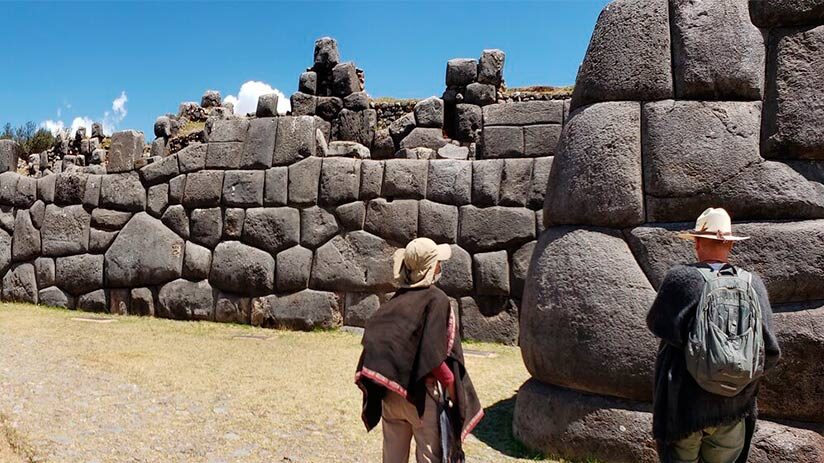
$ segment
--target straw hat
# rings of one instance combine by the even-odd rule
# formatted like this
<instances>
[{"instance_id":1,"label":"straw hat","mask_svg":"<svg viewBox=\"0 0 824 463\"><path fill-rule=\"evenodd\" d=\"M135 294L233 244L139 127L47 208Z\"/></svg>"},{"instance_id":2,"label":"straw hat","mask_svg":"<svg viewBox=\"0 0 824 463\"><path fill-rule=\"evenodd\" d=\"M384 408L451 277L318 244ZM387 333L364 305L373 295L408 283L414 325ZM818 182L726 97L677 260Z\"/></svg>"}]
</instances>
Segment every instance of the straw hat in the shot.
<instances>
[{"instance_id":1,"label":"straw hat","mask_svg":"<svg viewBox=\"0 0 824 463\"><path fill-rule=\"evenodd\" d=\"M731 227L731 219L727 211L722 208L708 208L697 218L695 229L679 233L677 237L688 240L693 240L700 238L722 241L741 241L749 239L751 237L733 235Z\"/></svg>"},{"instance_id":2,"label":"straw hat","mask_svg":"<svg viewBox=\"0 0 824 463\"><path fill-rule=\"evenodd\" d=\"M451 247L446 244L437 244L429 238L418 238L413 240L403 249L398 249L393 255L393 269L396 282L403 288L414 288L427 287L435 283L435 269L437 262L447 260L451 257Z\"/></svg>"}]
</instances>

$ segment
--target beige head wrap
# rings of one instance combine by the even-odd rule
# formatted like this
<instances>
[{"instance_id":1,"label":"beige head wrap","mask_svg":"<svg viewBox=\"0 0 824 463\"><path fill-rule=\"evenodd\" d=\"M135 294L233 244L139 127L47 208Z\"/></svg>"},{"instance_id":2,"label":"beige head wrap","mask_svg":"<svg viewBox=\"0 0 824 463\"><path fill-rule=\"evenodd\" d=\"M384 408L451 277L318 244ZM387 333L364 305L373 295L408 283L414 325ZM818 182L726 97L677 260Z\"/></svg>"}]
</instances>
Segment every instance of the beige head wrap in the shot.
<instances>
[{"instance_id":1,"label":"beige head wrap","mask_svg":"<svg viewBox=\"0 0 824 463\"><path fill-rule=\"evenodd\" d=\"M449 259L451 255L451 248L446 244L439 245L428 238L418 238L413 240L403 249L397 250L393 257L393 267L395 280L400 288L417 288L428 287L436 282L435 271L437 262Z\"/></svg>"}]
</instances>

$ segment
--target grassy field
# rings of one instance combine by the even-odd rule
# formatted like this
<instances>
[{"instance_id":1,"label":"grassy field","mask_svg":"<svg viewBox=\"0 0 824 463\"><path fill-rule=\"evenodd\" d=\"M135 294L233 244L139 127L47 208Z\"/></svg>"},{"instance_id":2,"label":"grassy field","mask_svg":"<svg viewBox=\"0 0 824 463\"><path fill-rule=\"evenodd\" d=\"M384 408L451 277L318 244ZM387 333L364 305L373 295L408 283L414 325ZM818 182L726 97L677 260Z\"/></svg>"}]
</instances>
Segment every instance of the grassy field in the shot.
<instances>
[{"instance_id":1,"label":"grassy field","mask_svg":"<svg viewBox=\"0 0 824 463\"><path fill-rule=\"evenodd\" d=\"M87 320L98 315L17 304L1 304L0 309L0 391L0 438L12 439L12 447L29 452L21 461L176 462L347 462L380 461L380 429L367 434L359 418L361 393L353 383L354 367L360 352L359 335L338 331L303 333L260 329L246 326L162 320L149 318L104 316L107 320ZM511 420L516 390L528 377L517 348L476 343L466 344L468 368L488 414L464 446L471 462L533 461L540 458L512 439ZM0 460L8 461L9 446L1 443Z\"/></svg>"}]
</instances>

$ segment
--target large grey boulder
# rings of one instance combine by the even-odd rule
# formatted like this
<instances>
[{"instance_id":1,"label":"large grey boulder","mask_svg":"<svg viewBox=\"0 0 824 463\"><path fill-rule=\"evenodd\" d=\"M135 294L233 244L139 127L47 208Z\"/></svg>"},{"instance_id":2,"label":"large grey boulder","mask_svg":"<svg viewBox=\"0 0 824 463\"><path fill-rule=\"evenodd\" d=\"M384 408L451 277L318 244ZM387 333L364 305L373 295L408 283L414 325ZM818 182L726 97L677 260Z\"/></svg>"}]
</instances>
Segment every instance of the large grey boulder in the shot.
<instances>
[{"instance_id":1,"label":"large grey boulder","mask_svg":"<svg viewBox=\"0 0 824 463\"><path fill-rule=\"evenodd\" d=\"M333 120L343 108L343 101L341 98L334 96L321 96L316 98L316 109L315 114L324 120L329 121Z\"/></svg>"},{"instance_id":2,"label":"large grey boulder","mask_svg":"<svg viewBox=\"0 0 824 463\"><path fill-rule=\"evenodd\" d=\"M479 208L471 205L460 207L459 235L458 242L463 248L472 252L496 250L525 243L534 239L536 235L534 214L529 209L496 206L485 208Z\"/></svg>"},{"instance_id":3,"label":"large grey boulder","mask_svg":"<svg viewBox=\"0 0 824 463\"><path fill-rule=\"evenodd\" d=\"M524 130L520 127L498 126L491 126L485 125L482 132L483 154L483 159L489 159L515 157L524 157Z\"/></svg>"},{"instance_id":4,"label":"large grey boulder","mask_svg":"<svg viewBox=\"0 0 824 463\"><path fill-rule=\"evenodd\" d=\"M190 239L194 242L213 249L221 240L223 232L222 228L223 224L222 209L218 207L213 208L197 209L191 210L190 231Z\"/></svg>"},{"instance_id":5,"label":"large grey boulder","mask_svg":"<svg viewBox=\"0 0 824 463\"><path fill-rule=\"evenodd\" d=\"M301 245L311 249L314 249L327 241L338 232L338 225L335 216L326 210L315 206L300 210Z\"/></svg>"},{"instance_id":6,"label":"large grey boulder","mask_svg":"<svg viewBox=\"0 0 824 463\"><path fill-rule=\"evenodd\" d=\"M658 100L673 97L668 0L616 0L607 5L600 14L593 33L583 62L578 73L571 103L572 110L599 101L633 100Z\"/></svg>"},{"instance_id":7,"label":"large grey boulder","mask_svg":"<svg viewBox=\"0 0 824 463\"><path fill-rule=\"evenodd\" d=\"M280 251L298 244L300 240L300 215L298 210L286 207L277 208L257 208L247 209L242 236L242 241L275 255Z\"/></svg>"},{"instance_id":8,"label":"large grey boulder","mask_svg":"<svg viewBox=\"0 0 824 463\"><path fill-rule=\"evenodd\" d=\"M77 298L76 303L76 309L89 312L108 312L109 307L107 301L107 292L103 289L100 289L84 294Z\"/></svg>"},{"instance_id":9,"label":"large grey boulder","mask_svg":"<svg viewBox=\"0 0 824 463\"><path fill-rule=\"evenodd\" d=\"M463 141L475 141L478 133L483 126L483 114L480 106L462 103L455 105L455 139ZM490 107L495 105L490 105L485 107Z\"/></svg>"},{"instance_id":10,"label":"large grey boulder","mask_svg":"<svg viewBox=\"0 0 824 463\"><path fill-rule=\"evenodd\" d=\"M558 124L543 124L524 127L524 155L528 157L536 157L553 156L556 152L557 145L562 132L562 125Z\"/></svg>"},{"instance_id":11,"label":"large grey boulder","mask_svg":"<svg viewBox=\"0 0 824 463\"><path fill-rule=\"evenodd\" d=\"M505 60L505 54L502 50L496 49L483 49L478 65L478 82L486 84L491 84L497 86L501 85L503 78L503 71Z\"/></svg>"},{"instance_id":12,"label":"large grey boulder","mask_svg":"<svg viewBox=\"0 0 824 463\"><path fill-rule=\"evenodd\" d=\"M180 173L189 173L204 169L205 166L208 144L200 143L192 143L187 146L174 155L173 157L177 157Z\"/></svg>"},{"instance_id":13,"label":"large grey boulder","mask_svg":"<svg viewBox=\"0 0 824 463\"><path fill-rule=\"evenodd\" d=\"M815 25L824 23L824 3L820 0L769 0L765 1L750 1L749 4L751 21L758 27L767 28L783 27L807 25Z\"/></svg>"},{"instance_id":14,"label":"large grey boulder","mask_svg":"<svg viewBox=\"0 0 824 463\"><path fill-rule=\"evenodd\" d=\"M467 85L464 95L464 101L469 104L482 106L495 103L497 100L497 90L495 85L485 84L474 82Z\"/></svg>"},{"instance_id":15,"label":"large grey boulder","mask_svg":"<svg viewBox=\"0 0 824 463\"><path fill-rule=\"evenodd\" d=\"M415 122L414 113L411 112L404 115L391 122L388 128L390 135L397 144L408 135L415 127Z\"/></svg>"},{"instance_id":16,"label":"large grey boulder","mask_svg":"<svg viewBox=\"0 0 824 463\"><path fill-rule=\"evenodd\" d=\"M208 145L205 166L208 169L237 169L240 165L244 143L240 142L210 142Z\"/></svg>"},{"instance_id":17,"label":"large grey boulder","mask_svg":"<svg viewBox=\"0 0 824 463\"><path fill-rule=\"evenodd\" d=\"M369 96L366 92L362 91L358 91L350 94L343 98L344 108L349 109L353 111L361 111L369 109L370 104L370 100Z\"/></svg>"},{"instance_id":18,"label":"large grey boulder","mask_svg":"<svg viewBox=\"0 0 824 463\"><path fill-rule=\"evenodd\" d=\"M503 297L486 298L482 297L461 297L460 302L460 312L461 334L462 338L486 342L491 342L515 345L518 340L518 312L516 304L510 299Z\"/></svg>"},{"instance_id":19,"label":"large grey boulder","mask_svg":"<svg viewBox=\"0 0 824 463\"><path fill-rule=\"evenodd\" d=\"M17 182L16 189L13 201L14 206L21 208L28 208L32 206L37 199L37 180L34 178L26 176L20 176Z\"/></svg>"},{"instance_id":20,"label":"large grey boulder","mask_svg":"<svg viewBox=\"0 0 824 463\"><path fill-rule=\"evenodd\" d=\"M144 212L135 215L117 236L105 254L105 267L106 283L114 287L133 287L159 285L180 277L182 270L184 247L184 240L163 225L161 221Z\"/></svg>"},{"instance_id":21,"label":"large grey boulder","mask_svg":"<svg viewBox=\"0 0 824 463\"><path fill-rule=\"evenodd\" d=\"M425 200L418 202L418 236L429 238L439 243L455 243L457 239L458 223L459 212L458 207Z\"/></svg>"},{"instance_id":22,"label":"large grey boulder","mask_svg":"<svg viewBox=\"0 0 824 463\"><path fill-rule=\"evenodd\" d=\"M528 274L529 267L536 243L537 242L533 241L526 244L517 249L512 255L511 260L511 294L516 298L521 298Z\"/></svg>"},{"instance_id":23,"label":"large grey boulder","mask_svg":"<svg viewBox=\"0 0 824 463\"><path fill-rule=\"evenodd\" d=\"M818 307L808 309L773 314L773 324L782 352L782 360L764 378L759 395L759 412L765 416L791 420L820 423L824 414L824 391L822 391L820 378L824 375L824 366L819 360L824 353L824 303L819 301L813 304L799 304L802 308L813 305Z\"/></svg>"},{"instance_id":24,"label":"large grey boulder","mask_svg":"<svg viewBox=\"0 0 824 463\"><path fill-rule=\"evenodd\" d=\"M250 171L225 171L223 182L222 205L230 207L247 207L262 206L264 197L264 171L256 170Z\"/></svg>"},{"instance_id":25,"label":"large grey boulder","mask_svg":"<svg viewBox=\"0 0 824 463\"><path fill-rule=\"evenodd\" d=\"M149 213L158 218L162 216L168 204L169 188L169 184L158 184L160 185L155 185L149 188L147 194L147 204L146 209Z\"/></svg>"},{"instance_id":26,"label":"large grey boulder","mask_svg":"<svg viewBox=\"0 0 824 463\"><path fill-rule=\"evenodd\" d=\"M318 189L323 159L316 157L311 157L288 166L288 202L292 205L312 205L317 203L318 197Z\"/></svg>"},{"instance_id":27,"label":"large grey boulder","mask_svg":"<svg viewBox=\"0 0 824 463\"><path fill-rule=\"evenodd\" d=\"M641 112L639 102L610 102L591 105L575 112L564 128L557 154L554 158L544 205L544 219L553 224L573 224L618 227L637 225L645 222L641 150ZM651 3L643 0L641 4Z\"/></svg>"},{"instance_id":28,"label":"large grey boulder","mask_svg":"<svg viewBox=\"0 0 824 463\"><path fill-rule=\"evenodd\" d=\"M763 92L765 54L764 39L760 31L750 20L747 4L743 1L728 0L671 3L672 24L673 70L676 98L697 99L733 100L737 99L760 100Z\"/></svg>"},{"instance_id":29,"label":"large grey boulder","mask_svg":"<svg viewBox=\"0 0 824 463\"><path fill-rule=\"evenodd\" d=\"M542 209L553 162L554 157L543 157L536 158L533 166L531 186L528 194L527 207L538 210Z\"/></svg>"},{"instance_id":30,"label":"large grey boulder","mask_svg":"<svg viewBox=\"0 0 824 463\"><path fill-rule=\"evenodd\" d=\"M442 274L437 284L441 289L449 295L455 297L465 296L471 294L474 290L472 259L471 255L465 250L458 245L452 244L450 247L452 251L452 258L441 262Z\"/></svg>"},{"instance_id":31,"label":"large grey boulder","mask_svg":"<svg viewBox=\"0 0 824 463\"><path fill-rule=\"evenodd\" d=\"M246 139L249 127L249 120L242 118L220 118L212 117L207 120L205 128L207 140L211 145L216 143L225 142L242 142Z\"/></svg>"},{"instance_id":32,"label":"large grey boulder","mask_svg":"<svg viewBox=\"0 0 824 463\"><path fill-rule=\"evenodd\" d=\"M446 74L446 85L449 87L464 87L469 84L476 81L478 70L478 61L474 59L462 58L455 58L447 61Z\"/></svg>"},{"instance_id":33,"label":"large grey boulder","mask_svg":"<svg viewBox=\"0 0 824 463\"><path fill-rule=\"evenodd\" d=\"M417 237L418 225L418 202L413 200L402 200L388 201L382 198L368 201L364 229L393 243L404 244Z\"/></svg>"},{"instance_id":34,"label":"large grey boulder","mask_svg":"<svg viewBox=\"0 0 824 463\"><path fill-rule=\"evenodd\" d=\"M427 179L427 188L426 199L446 204L462 206L471 203L472 176L472 162L455 160L436 160L428 163L429 167Z\"/></svg>"},{"instance_id":35,"label":"large grey boulder","mask_svg":"<svg viewBox=\"0 0 824 463\"><path fill-rule=\"evenodd\" d=\"M279 118L275 117L260 117L250 121L249 129L247 137L242 149L239 165L241 169L265 169L271 166L276 142L277 128Z\"/></svg>"},{"instance_id":36,"label":"large grey boulder","mask_svg":"<svg viewBox=\"0 0 824 463\"><path fill-rule=\"evenodd\" d=\"M503 170L504 160L498 159L484 160L473 161L472 166L473 166L472 173L473 177L472 182L472 204L478 206L493 206L498 204Z\"/></svg>"},{"instance_id":37,"label":"large grey boulder","mask_svg":"<svg viewBox=\"0 0 824 463\"><path fill-rule=\"evenodd\" d=\"M265 206L283 206L287 204L288 200L288 167L273 167L265 171L264 186L264 195L263 200Z\"/></svg>"},{"instance_id":38,"label":"large grey boulder","mask_svg":"<svg viewBox=\"0 0 824 463\"><path fill-rule=\"evenodd\" d=\"M319 70L330 70L338 63L340 58L337 43L335 39L328 37L323 37L316 40L314 48L314 69Z\"/></svg>"},{"instance_id":39,"label":"large grey boulder","mask_svg":"<svg viewBox=\"0 0 824 463\"><path fill-rule=\"evenodd\" d=\"M384 165L382 196L389 199L400 198L422 199L426 196L427 184L428 162L415 160L408 160L396 159L386 161Z\"/></svg>"},{"instance_id":40,"label":"large grey boulder","mask_svg":"<svg viewBox=\"0 0 824 463\"><path fill-rule=\"evenodd\" d=\"M824 25L810 29L782 29L770 34L767 78L768 86L765 94L762 133L762 148L766 158L824 159L824 132L820 129L824 121L824 95L820 90L824 85L824 63L820 51L824 44Z\"/></svg>"},{"instance_id":41,"label":"large grey boulder","mask_svg":"<svg viewBox=\"0 0 824 463\"><path fill-rule=\"evenodd\" d=\"M498 204L502 206L525 206L529 197L532 184L533 159L506 159L503 166L501 182L500 198Z\"/></svg>"},{"instance_id":42,"label":"large grey boulder","mask_svg":"<svg viewBox=\"0 0 824 463\"><path fill-rule=\"evenodd\" d=\"M130 172L119 174L109 174L102 177L100 196L100 206L118 210L137 212L146 209L146 192L140 180L139 175L135 172Z\"/></svg>"},{"instance_id":43,"label":"large grey boulder","mask_svg":"<svg viewBox=\"0 0 824 463\"><path fill-rule=\"evenodd\" d=\"M360 201L338 206L335 210L335 215L341 228L347 231L358 230L362 229L365 221L366 208L364 202Z\"/></svg>"},{"instance_id":44,"label":"large grey boulder","mask_svg":"<svg viewBox=\"0 0 824 463\"><path fill-rule=\"evenodd\" d=\"M130 314L136 315L153 316L155 315L155 297L153 291L148 288L135 288L130 291Z\"/></svg>"},{"instance_id":45,"label":"large grey boulder","mask_svg":"<svg viewBox=\"0 0 824 463\"><path fill-rule=\"evenodd\" d=\"M381 303L381 299L378 294L358 293L347 293L345 299L344 319L343 323L347 326L351 326L364 327L369 318L379 309Z\"/></svg>"},{"instance_id":46,"label":"large grey boulder","mask_svg":"<svg viewBox=\"0 0 824 463\"><path fill-rule=\"evenodd\" d=\"M353 201L358 199L359 191L359 183L361 175L360 170L360 161L355 159L337 158L327 158L323 160L320 178L319 202L324 205L337 205Z\"/></svg>"},{"instance_id":47,"label":"large grey boulder","mask_svg":"<svg viewBox=\"0 0 824 463\"><path fill-rule=\"evenodd\" d=\"M557 227L549 229L541 235L535 248L522 300L520 324L520 343L524 361L532 377L544 382L588 392L647 401L652 395L652 376L657 340L646 328L645 316L656 294L619 232L607 229Z\"/></svg>"},{"instance_id":48,"label":"large grey boulder","mask_svg":"<svg viewBox=\"0 0 824 463\"><path fill-rule=\"evenodd\" d=\"M219 291L215 301L215 321L226 323L238 323L249 324L251 315L251 299L248 297L243 297L236 295L220 292Z\"/></svg>"},{"instance_id":49,"label":"large grey boulder","mask_svg":"<svg viewBox=\"0 0 824 463\"><path fill-rule=\"evenodd\" d=\"M337 236L316 250L310 287L333 291L370 292L386 292L394 289L391 257L396 249L381 238L364 231L356 231Z\"/></svg>"},{"instance_id":50,"label":"large grey boulder","mask_svg":"<svg viewBox=\"0 0 824 463\"><path fill-rule=\"evenodd\" d=\"M358 111L354 111L347 109L343 109L338 113L337 117L334 121L332 129L332 140L353 141L365 146L371 146L375 135L375 129L377 122L377 115L375 109L369 109Z\"/></svg>"},{"instance_id":51,"label":"large grey boulder","mask_svg":"<svg viewBox=\"0 0 824 463\"><path fill-rule=\"evenodd\" d=\"M210 276L210 281L212 285L225 291L241 294L256 295L268 294L274 290L275 266L275 260L271 254L236 241L221 242L215 249Z\"/></svg>"},{"instance_id":52,"label":"large grey boulder","mask_svg":"<svg viewBox=\"0 0 824 463\"><path fill-rule=\"evenodd\" d=\"M351 141L342 141L333 141L328 144L325 156L328 157L343 157L363 159L369 159L371 155L369 148L357 142Z\"/></svg>"},{"instance_id":53,"label":"large grey boulder","mask_svg":"<svg viewBox=\"0 0 824 463\"><path fill-rule=\"evenodd\" d=\"M76 296L87 293L94 290L103 288L104 276L104 255L79 254L78 255L55 258L56 285L61 288Z\"/></svg>"},{"instance_id":54,"label":"large grey boulder","mask_svg":"<svg viewBox=\"0 0 824 463\"><path fill-rule=\"evenodd\" d=\"M72 205L81 204L85 197L85 192L88 180L88 176L84 174L72 172L53 175L54 179L54 188L53 199L55 204L60 205ZM5 196L5 191L9 182L14 182L13 186L7 187L16 189L16 184L18 177L14 174L0 174L0 184L3 190L3 196Z\"/></svg>"},{"instance_id":55,"label":"large grey boulder","mask_svg":"<svg viewBox=\"0 0 824 463\"><path fill-rule=\"evenodd\" d=\"M620 463L655 463L659 461L654 443L651 438L651 407L647 404L614 398L588 394L539 382L531 378L518 391L513 420L513 431L517 439L533 449L571 459L597 458L601 461Z\"/></svg>"},{"instance_id":56,"label":"large grey boulder","mask_svg":"<svg viewBox=\"0 0 824 463\"><path fill-rule=\"evenodd\" d=\"M438 98L433 96L419 101L415 104L413 112L417 127L430 127L441 128L444 124L444 101Z\"/></svg>"},{"instance_id":57,"label":"large grey boulder","mask_svg":"<svg viewBox=\"0 0 824 463\"><path fill-rule=\"evenodd\" d=\"M40 231L36 229L32 221L29 211L25 210L18 210L15 217L14 232L12 236L11 251L12 260L16 262L33 260L41 254L41 238Z\"/></svg>"},{"instance_id":58,"label":"large grey boulder","mask_svg":"<svg viewBox=\"0 0 824 463\"><path fill-rule=\"evenodd\" d=\"M257 118L273 118L278 116L277 106L278 106L279 95L275 93L260 95L258 98L255 114Z\"/></svg>"},{"instance_id":59,"label":"large grey boulder","mask_svg":"<svg viewBox=\"0 0 824 463\"><path fill-rule=\"evenodd\" d=\"M444 139L442 129L438 128L430 128L416 127L400 141L400 148L411 148L424 147L436 150L447 144L447 141Z\"/></svg>"},{"instance_id":60,"label":"large grey boulder","mask_svg":"<svg viewBox=\"0 0 824 463\"><path fill-rule=\"evenodd\" d=\"M193 282L183 279L177 279L162 286L158 293L158 304L156 308L156 314L161 317L182 320L209 320L213 319L214 312L215 292L207 280Z\"/></svg>"},{"instance_id":61,"label":"large grey boulder","mask_svg":"<svg viewBox=\"0 0 824 463\"><path fill-rule=\"evenodd\" d=\"M204 170L188 174L186 177L182 201L183 205L188 208L209 207L215 207L220 205L221 201L221 196L224 178L224 171L218 170Z\"/></svg>"},{"instance_id":62,"label":"large grey boulder","mask_svg":"<svg viewBox=\"0 0 824 463\"><path fill-rule=\"evenodd\" d=\"M238 239L241 237L243 226L245 219L245 210L240 208L230 208L224 210L222 232L224 238L233 239Z\"/></svg>"},{"instance_id":63,"label":"large grey boulder","mask_svg":"<svg viewBox=\"0 0 824 463\"><path fill-rule=\"evenodd\" d=\"M277 254L276 259L276 287L279 292L286 292L302 290L307 288L310 279L312 266L313 252L309 249L299 246L295 246Z\"/></svg>"},{"instance_id":64,"label":"large grey boulder","mask_svg":"<svg viewBox=\"0 0 824 463\"><path fill-rule=\"evenodd\" d=\"M38 290L37 286L34 265L27 263L22 263L13 267L3 276L2 283L2 299L5 301L26 302L38 304Z\"/></svg>"},{"instance_id":65,"label":"large grey boulder","mask_svg":"<svg viewBox=\"0 0 824 463\"><path fill-rule=\"evenodd\" d=\"M211 267L212 254L210 250L187 240L185 244L184 259L182 272L182 276L187 279L196 281L208 278Z\"/></svg>"},{"instance_id":66,"label":"large grey boulder","mask_svg":"<svg viewBox=\"0 0 824 463\"><path fill-rule=\"evenodd\" d=\"M142 180L150 185L166 182L179 174L179 164L177 155L162 158L143 167L139 171Z\"/></svg>"},{"instance_id":67,"label":"large grey boulder","mask_svg":"<svg viewBox=\"0 0 824 463\"><path fill-rule=\"evenodd\" d=\"M517 126L541 124L561 124L563 121L563 100L550 100L548 101L533 101L509 103L501 103L489 105L483 107L483 120L485 125L502 125Z\"/></svg>"},{"instance_id":68,"label":"large grey boulder","mask_svg":"<svg viewBox=\"0 0 824 463\"><path fill-rule=\"evenodd\" d=\"M189 218L183 205L170 205L161 217L162 223L183 238L188 240L190 231L189 222Z\"/></svg>"},{"instance_id":69,"label":"large grey boulder","mask_svg":"<svg viewBox=\"0 0 824 463\"><path fill-rule=\"evenodd\" d=\"M131 130L112 133L111 139L111 145L108 151L106 171L112 173L128 172L134 169L135 161L142 157L143 149L145 142L143 133Z\"/></svg>"},{"instance_id":70,"label":"large grey boulder","mask_svg":"<svg viewBox=\"0 0 824 463\"><path fill-rule=\"evenodd\" d=\"M364 160L360 165L360 170L361 174L360 183L359 199L364 200L374 199L381 196L384 173L384 162L380 161Z\"/></svg>"},{"instance_id":71,"label":"large grey boulder","mask_svg":"<svg viewBox=\"0 0 824 463\"><path fill-rule=\"evenodd\" d=\"M492 252L478 253L473 256L473 269L475 277L476 294L493 296L500 295L508 295L510 290L510 281L509 283L510 270L506 250Z\"/></svg>"},{"instance_id":72,"label":"large grey boulder","mask_svg":"<svg viewBox=\"0 0 824 463\"><path fill-rule=\"evenodd\" d=\"M253 299L253 322L257 315L260 325L273 327L307 331L318 329L330 329L340 326L342 320L340 302L335 293L311 290L307 289L299 292L286 295L273 295Z\"/></svg>"},{"instance_id":73,"label":"large grey boulder","mask_svg":"<svg viewBox=\"0 0 824 463\"><path fill-rule=\"evenodd\" d=\"M88 248L90 224L90 214L79 205L59 207L49 203L46 208L43 224L41 231L42 253L46 256L59 256L86 252Z\"/></svg>"},{"instance_id":74,"label":"large grey boulder","mask_svg":"<svg viewBox=\"0 0 824 463\"><path fill-rule=\"evenodd\" d=\"M70 308L74 308L74 299L71 295L59 288L54 286L50 286L40 290L38 293L38 304L51 307Z\"/></svg>"},{"instance_id":75,"label":"large grey boulder","mask_svg":"<svg viewBox=\"0 0 824 463\"><path fill-rule=\"evenodd\" d=\"M343 97L360 90L360 84L356 69L354 64L350 62L336 64L332 70L332 89L334 96Z\"/></svg>"},{"instance_id":76,"label":"large grey boulder","mask_svg":"<svg viewBox=\"0 0 824 463\"><path fill-rule=\"evenodd\" d=\"M34 262L36 276L38 288L46 288L55 284L56 274L54 259L45 257L38 257ZM2 266L3 273L5 273L6 268ZM0 241L2 241L2 233L0 233Z\"/></svg>"},{"instance_id":77,"label":"large grey boulder","mask_svg":"<svg viewBox=\"0 0 824 463\"><path fill-rule=\"evenodd\" d=\"M318 97L299 91L293 94L290 98L291 112L291 116L312 116L316 114L317 110Z\"/></svg>"},{"instance_id":78,"label":"large grey boulder","mask_svg":"<svg viewBox=\"0 0 824 463\"><path fill-rule=\"evenodd\" d=\"M272 165L288 165L308 157L315 155L316 142L315 141L315 127L314 118L310 116L284 116L278 118L276 141Z\"/></svg>"}]
</instances>

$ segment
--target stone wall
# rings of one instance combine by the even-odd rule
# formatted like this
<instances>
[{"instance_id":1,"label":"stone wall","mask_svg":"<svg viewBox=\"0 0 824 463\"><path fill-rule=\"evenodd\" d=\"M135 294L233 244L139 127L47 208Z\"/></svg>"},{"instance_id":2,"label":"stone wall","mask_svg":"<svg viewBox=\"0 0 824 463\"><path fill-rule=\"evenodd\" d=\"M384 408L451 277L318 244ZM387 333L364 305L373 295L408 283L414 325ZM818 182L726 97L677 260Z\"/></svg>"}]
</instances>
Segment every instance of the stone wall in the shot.
<instances>
[{"instance_id":1,"label":"stone wall","mask_svg":"<svg viewBox=\"0 0 824 463\"><path fill-rule=\"evenodd\" d=\"M235 117L225 112L207 119L204 143L192 143L170 156L145 158L143 133L129 131L114 133L104 166L108 174L90 174L79 168L35 178L9 171L0 174L0 268L3 299L95 311L304 329L360 326L393 291L390 257L393 251L415 237L424 236L453 245L453 258L445 263L441 286L460 309L465 337L514 344L518 336L518 308L529 258L542 225L542 206L552 160L551 151L510 150L485 160L370 159L369 151L333 156L338 142L328 143L315 116ZM490 109L490 117L508 130L526 131L549 122L542 112L524 112L513 104ZM562 123L563 102L549 102L552 122Z\"/></svg>"},{"instance_id":2,"label":"stone wall","mask_svg":"<svg viewBox=\"0 0 824 463\"><path fill-rule=\"evenodd\" d=\"M522 303L520 343L525 363L532 377L518 394L513 432L527 445L568 458L593 458L613 462L656 462L650 411L657 340L648 332L644 317L669 266L694 260L691 244L675 238L675 231L692 228L695 219L706 206L725 207L737 222L736 229L754 238L735 246L733 262L762 274L776 312L773 322L783 351L782 363L763 380L759 403L761 420L749 461L760 462L824 462L824 388L824 285L824 94L824 26L822 2L756 1L720 1L615 0L602 11L579 73L551 173L544 208L545 231L539 237L530 266Z\"/></svg>"}]
</instances>

